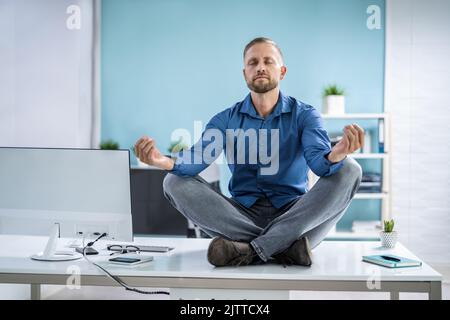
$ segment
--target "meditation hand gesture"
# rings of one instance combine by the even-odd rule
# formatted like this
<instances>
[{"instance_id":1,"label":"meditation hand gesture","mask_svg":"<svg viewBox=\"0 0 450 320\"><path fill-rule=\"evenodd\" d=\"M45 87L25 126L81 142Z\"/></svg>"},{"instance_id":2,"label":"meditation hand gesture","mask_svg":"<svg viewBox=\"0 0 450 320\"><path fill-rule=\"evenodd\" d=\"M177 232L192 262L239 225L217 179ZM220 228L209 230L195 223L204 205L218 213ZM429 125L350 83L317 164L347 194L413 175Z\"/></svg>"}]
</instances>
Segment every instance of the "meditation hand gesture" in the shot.
<instances>
[{"instance_id":1,"label":"meditation hand gesture","mask_svg":"<svg viewBox=\"0 0 450 320\"><path fill-rule=\"evenodd\" d=\"M170 158L165 156L157 149L155 144L155 140L149 137L145 136L137 141L134 147L136 156L139 160L149 165L151 165L167 170L171 170L174 165L174 161Z\"/></svg>"},{"instance_id":2,"label":"meditation hand gesture","mask_svg":"<svg viewBox=\"0 0 450 320\"><path fill-rule=\"evenodd\" d=\"M332 148L332 150L328 156L328 160L332 162L337 162L343 160L347 155L352 153L364 146L364 131L361 127L356 124L352 124L344 127L344 135L342 139Z\"/></svg>"}]
</instances>

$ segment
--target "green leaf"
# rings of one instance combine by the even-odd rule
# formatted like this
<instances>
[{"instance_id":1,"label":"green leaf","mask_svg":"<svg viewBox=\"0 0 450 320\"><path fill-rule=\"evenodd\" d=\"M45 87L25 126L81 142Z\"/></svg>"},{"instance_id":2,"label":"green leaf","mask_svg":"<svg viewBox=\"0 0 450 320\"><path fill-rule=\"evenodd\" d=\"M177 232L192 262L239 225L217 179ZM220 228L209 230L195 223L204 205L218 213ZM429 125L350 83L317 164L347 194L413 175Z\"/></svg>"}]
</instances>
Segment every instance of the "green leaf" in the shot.
<instances>
[{"instance_id":1,"label":"green leaf","mask_svg":"<svg viewBox=\"0 0 450 320\"><path fill-rule=\"evenodd\" d=\"M392 232L394 228L394 224L395 224L393 219L389 220L384 220L384 232Z\"/></svg>"},{"instance_id":2,"label":"green leaf","mask_svg":"<svg viewBox=\"0 0 450 320\"><path fill-rule=\"evenodd\" d=\"M100 149L105 150L115 150L119 149L119 144L115 141L111 139L109 139L100 143Z\"/></svg>"},{"instance_id":3,"label":"green leaf","mask_svg":"<svg viewBox=\"0 0 450 320\"><path fill-rule=\"evenodd\" d=\"M339 87L335 84L331 84L327 86L326 86L323 91L323 97L325 97L331 95L344 95L345 91L343 89Z\"/></svg>"},{"instance_id":4,"label":"green leaf","mask_svg":"<svg viewBox=\"0 0 450 320\"><path fill-rule=\"evenodd\" d=\"M189 149L188 145L183 142L181 138L177 141L173 141L170 145L168 149L169 152L172 153L176 153L182 150L186 150Z\"/></svg>"}]
</instances>

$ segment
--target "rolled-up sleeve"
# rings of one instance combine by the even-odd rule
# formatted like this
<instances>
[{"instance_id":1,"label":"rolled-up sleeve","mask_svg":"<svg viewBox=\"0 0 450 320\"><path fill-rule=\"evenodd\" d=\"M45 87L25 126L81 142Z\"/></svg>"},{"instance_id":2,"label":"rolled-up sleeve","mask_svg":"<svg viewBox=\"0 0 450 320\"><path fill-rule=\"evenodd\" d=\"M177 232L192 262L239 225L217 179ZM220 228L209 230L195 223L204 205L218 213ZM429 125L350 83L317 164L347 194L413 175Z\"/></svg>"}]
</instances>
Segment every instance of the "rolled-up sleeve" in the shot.
<instances>
[{"instance_id":1,"label":"rolled-up sleeve","mask_svg":"<svg viewBox=\"0 0 450 320\"><path fill-rule=\"evenodd\" d=\"M187 150L180 151L174 155L176 159L173 169L169 172L179 176L194 176L200 173L219 157L224 148L225 142L225 132L227 120L226 112L222 112L215 115L207 124L199 140Z\"/></svg>"},{"instance_id":2,"label":"rolled-up sleeve","mask_svg":"<svg viewBox=\"0 0 450 320\"><path fill-rule=\"evenodd\" d=\"M336 163L333 163L327 159L327 155L331 152L331 144L327 133L323 125L323 120L317 110L312 107L304 112L306 112L302 127L301 140L304 150L304 155L308 165L313 172L318 176L329 176L337 172L343 165L343 160Z\"/></svg>"}]
</instances>

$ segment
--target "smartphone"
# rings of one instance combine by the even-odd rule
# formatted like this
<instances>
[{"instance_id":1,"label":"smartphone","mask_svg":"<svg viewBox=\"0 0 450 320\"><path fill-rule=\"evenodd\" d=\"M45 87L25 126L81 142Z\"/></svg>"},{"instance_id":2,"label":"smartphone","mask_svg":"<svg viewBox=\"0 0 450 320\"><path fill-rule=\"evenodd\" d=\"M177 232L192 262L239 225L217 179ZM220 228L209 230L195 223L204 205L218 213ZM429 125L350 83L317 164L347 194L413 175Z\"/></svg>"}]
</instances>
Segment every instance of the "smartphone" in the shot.
<instances>
[{"instance_id":1,"label":"smartphone","mask_svg":"<svg viewBox=\"0 0 450 320\"><path fill-rule=\"evenodd\" d=\"M151 256L132 254L127 254L127 256L123 256L115 257L111 258L108 260L110 263L119 264L123 266L132 266L147 262L153 261L153 257Z\"/></svg>"},{"instance_id":2,"label":"smartphone","mask_svg":"<svg viewBox=\"0 0 450 320\"><path fill-rule=\"evenodd\" d=\"M138 262L142 261L141 260L137 258L118 257L117 257L109 259L110 262L115 262L128 264L132 264Z\"/></svg>"}]
</instances>

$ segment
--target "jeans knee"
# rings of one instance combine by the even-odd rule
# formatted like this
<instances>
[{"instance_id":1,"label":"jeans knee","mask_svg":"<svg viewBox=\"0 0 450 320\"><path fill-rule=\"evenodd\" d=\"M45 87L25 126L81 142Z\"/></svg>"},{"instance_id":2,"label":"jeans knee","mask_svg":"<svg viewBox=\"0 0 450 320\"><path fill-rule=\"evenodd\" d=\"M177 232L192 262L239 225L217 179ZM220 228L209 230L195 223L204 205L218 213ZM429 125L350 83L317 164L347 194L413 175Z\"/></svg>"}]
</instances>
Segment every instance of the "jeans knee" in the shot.
<instances>
[{"instance_id":1,"label":"jeans knee","mask_svg":"<svg viewBox=\"0 0 450 320\"><path fill-rule=\"evenodd\" d=\"M348 181L349 180L355 182L359 184L362 178L362 169L360 165L355 159L348 157L343 161L343 166L340 170L341 175Z\"/></svg>"},{"instance_id":2,"label":"jeans knee","mask_svg":"<svg viewBox=\"0 0 450 320\"><path fill-rule=\"evenodd\" d=\"M165 177L163 181L163 190L165 195L172 195L176 186L180 183L179 179L181 179L181 178L171 173L168 173Z\"/></svg>"},{"instance_id":3,"label":"jeans knee","mask_svg":"<svg viewBox=\"0 0 450 320\"><path fill-rule=\"evenodd\" d=\"M163 181L163 192L165 196L169 201L173 202L174 199L186 199L190 198L191 190L193 186L193 177L181 177L171 173L168 173L165 177Z\"/></svg>"}]
</instances>

